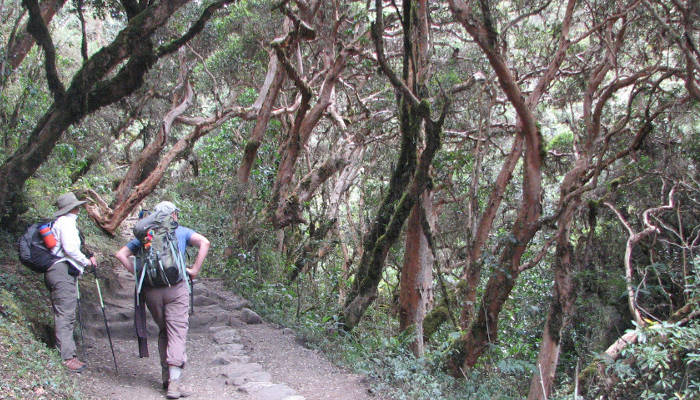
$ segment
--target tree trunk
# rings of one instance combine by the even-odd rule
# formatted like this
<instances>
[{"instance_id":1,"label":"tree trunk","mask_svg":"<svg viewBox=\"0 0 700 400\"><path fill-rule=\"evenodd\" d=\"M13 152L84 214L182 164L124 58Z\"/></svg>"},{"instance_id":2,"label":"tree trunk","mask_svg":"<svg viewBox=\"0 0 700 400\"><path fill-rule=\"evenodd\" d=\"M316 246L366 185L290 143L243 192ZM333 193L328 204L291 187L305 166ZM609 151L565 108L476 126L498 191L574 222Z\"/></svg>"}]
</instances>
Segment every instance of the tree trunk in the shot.
<instances>
[{"instance_id":1,"label":"tree trunk","mask_svg":"<svg viewBox=\"0 0 700 400\"><path fill-rule=\"evenodd\" d=\"M237 173L239 183L246 185L248 182L258 149L261 144L271 116L273 107L275 103L285 77L283 68L279 64L277 57L272 53L268 66L268 70L265 81L258 100L254 106L258 106L259 110L257 118L252 132L250 138L246 144L243 157Z\"/></svg>"},{"instance_id":2,"label":"tree trunk","mask_svg":"<svg viewBox=\"0 0 700 400\"><path fill-rule=\"evenodd\" d=\"M424 353L423 332L423 321L433 301L432 280L432 271L434 260L432 247L426 235L426 228L430 232L431 227L422 225L433 219L432 192L428 189L422 194L412 210L407 222L404 262L401 272L399 300L399 319L401 332L413 329L414 340L411 344L411 348L415 356L422 357ZM409 60L415 64L408 69L408 76L407 83L415 86L418 92L425 86L427 80L429 45L428 39L429 35L428 13L426 0L414 1L414 6L410 9L412 18L410 34L411 51L415 56Z\"/></svg>"},{"instance_id":3,"label":"tree trunk","mask_svg":"<svg viewBox=\"0 0 700 400\"><path fill-rule=\"evenodd\" d=\"M422 357L424 353L423 330L423 321L433 302L433 292L432 285L433 277L432 270L434 261L433 252L425 232L423 221L433 220L432 203L432 194L430 190L426 190L421 197L419 202L413 208L407 222L404 261L401 273L399 303L400 307L399 312L400 331L413 330L414 339L410 346L416 357Z\"/></svg>"},{"instance_id":4,"label":"tree trunk","mask_svg":"<svg viewBox=\"0 0 700 400\"><path fill-rule=\"evenodd\" d=\"M503 164L489 197L484 213L481 217L468 251L467 264L459 286L463 300L463 304L460 322L463 328L467 328L469 323L474 319L477 289L481 281L481 273L483 264L481 260L481 256L507 187L512 178L515 167L522 154L523 137L519 135L514 138L511 151Z\"/></svg>"},{"instance_id":5,"label":"tree trunk","mask_svg":"<svg viewBox=\"0 0 700 400\"><path fill-rule=\"evenodd\" d=\"M326 240L327 235L337 227L340 199L347 191L360 170L362 153L363 155L365 146L362 143L348 146L343 150L342 167L329 198L327 202L328 206L321 220L326 222L321 223L309 236L307 243L303 245L302 251L296 258L293 269L288 276L290 281L295 280L299 273L314 269L320 259L334 247L337 243ZM300 182L296 190L302 202L309 201L312 194L320 184L332 174L336 172L335 168L330 168L329 161L325 164L327 171L323 173L313 170ZM328 175L323 179L316 179L319 175ZM331 162L333 166L338 162Z\"/></svg>"},{"instance_id":6,"label":"tree trunk","mask_svg":"<svg viewBox=\"0 0 700 400\"><path fill-rule=\"evenodd\" d=\"M218 127L226 121L234 117L244 118L249 115L249 110L236 107L228 107L223 112L217 111L214 115L207 118L196 118L178 121L194 126L193 130L184 137L178 140L161 158L151 173L141 182L132 188L125 199L110 208L100 199L95 199L95 205L86 206L90 215L105 232L113 234L122 222L146 196L153 192L161 180L170 164L176 159L192 148L196 141ZM174 122L177 114L183 112L193 94L189 85L187 84L186 95L181 104L171 110L164 119L162 130L170 131L170 124ZM98 195L92 192L93 198Z\"/></svg>"},{"instance_id":7,"label":"tree trunk","mask_svg":"<svg viewBox=\"0 0 700 400\"><path fill-rule=\"evenodd\" d=\"M675 208L675 196L676 187L674 186L668 194L668 204L645 210L642 215L645 229L637 233L633 229L621 213L609 202L603 203L613 211L621 222L628 230L629 236L626 242L626 248L623 261L625 269L625 277L629 310L639 327L643 327L647 325L642 316L636 301L637 294L633 280L634 269L632 263L632 252L637 243L652 234L661 232L659 228L651 222L651 216L658 212Z\"/></svg>"},{"instance_id":8,"label":"tree trunk","mask_svg":"<svg viewBox=\"0 0 700 400\"><path fill-rule=\"evenodd\" d=\"M576 0L568 0L564 17L562 21L557 50L529 95L525 97L520 89L519 85L498 45L498 37L488 2L480 2L481 16L474 15L471 7L462 1L449 0L451 13L476 42L488 60L498 79L499 84L516 113L518 134L523 136L525 150L523 164L522 199L512 231L511 239L504 245L498 264L488 281L481 304L465 335L460 338L455 345L457 349L451 361L454 375L461 376L460 369L471 368L485 350L488 344L496 341L498 334L498 317L503 306L513 288L519 274L522 257L529 243L540 228L542 178L541 173L543 159L542 138L533 111L559 70L571 43L568 36Z\"/></svg>"},{"instance_id":9,"label":"tree trunk","mask_svg":"<svg viewBox=\"0 0 700 400\"><path fill-rule=\"evenodd\" d=\"M76 120L67 109L52 107L41 119L30 135L30 139L11 156L6 160L0 168L0 221L3 226L14 226L16 217L27 210L23 197L23 188L26 181L36 170L43 160L49 155L60 138L61 133Z\"/></svg>"},{"instance_id":10,"label":"tree trunk","mask_svg":"<svg viewBox=\"0 0 700 400\"><path fill-rule=\"evenodd\" d=\"M572 246L569 241L570 231L568 227L572 221L574 212L580 202L576 202L565 211L559 221L564 225L563 234L559 235L554 266L555 280L553 287L553 295L546 321L536 365L536 370L532 377L528 396L528 400L545 400L549 397L554 380L560 352L561 334L569 322L575 305L576 295L576 286L574 277L575 269L572 253Z\"/></svg>"},{"instance_id":11,"label":"tree trunk","mask_svg":"<svg viewBox=\"0 0 700 400\"><path fill-rule=\"evenodd\" d=\"M363 254L350 292L343 311L343 318L346 329L353 329L360 320L367 308L376 297L378 285L380 281L386 257L391 247L398 239L402 226L419 197L426 189L429 179L429 168L439 145L441 125L427 128L428 142L408 186L400 184L407 169L395 169L394 177L387 196L384 201L370 231L366 236L363 242ZM401 195L400 199L391 201L392 197ZM400 190L405 187L405 192Z\"/></svg>"},{"instance_id":12,"label":"tree trunk","mask_svg":"<svg viewBox=\"0 0 700 400\"><path fill-rule=\"evenodd\" d=\"M297 162L302 150L309 140L312 132L331 103L331 97L335 86L350 56L356 53L356 49L352 47L342 48L334 60L326 59L327 70L316 104L311 108L310 103L312 93L308 85L297 73L286 58L280 48L276 47L277 55L287 70L288 75L295 83L301 93L302 101L286 139L275 182L272 191L272 199L270 204L273 208L271 218L274 227L279 229L294 223L304 222L299 207L300 203L299 194L289 190L291 185ZM326 174L326 179L331 175Z\"/></svg>"},{"instance_id":13,"label":"tree trunk","mask_svg":"<svg viewBox=\"0 0 700 400\"><path fill-rule=\"evenodd\" d=\"M400 124L402 142L398 161L391 178L388 191L370 229L363 240L363 248L362 257L344 307L342 318L346 329L350 330L355 327L368 307L375 299L388 251L398 238L403 225L410 212L428 185L432 160L440 145L440 136L445 113L448 105L447 101L438 122L430 120L430 109L427 101L419 100L424 88L416 86L416 74L420 69L415 62L411 44L413 25L417 6L415 1L404 1L403 6L404 49L403 60L403 75L400 79L390 67L385 57L383 39L384 30L382 0L376 0L375 5L377 19L372 28L372 35L380 66L398 93ZM426 144L417 164L417 143L422 124L425 128ZM422 2L424 8L426 3Z\"/></svg>"}]
</instances>

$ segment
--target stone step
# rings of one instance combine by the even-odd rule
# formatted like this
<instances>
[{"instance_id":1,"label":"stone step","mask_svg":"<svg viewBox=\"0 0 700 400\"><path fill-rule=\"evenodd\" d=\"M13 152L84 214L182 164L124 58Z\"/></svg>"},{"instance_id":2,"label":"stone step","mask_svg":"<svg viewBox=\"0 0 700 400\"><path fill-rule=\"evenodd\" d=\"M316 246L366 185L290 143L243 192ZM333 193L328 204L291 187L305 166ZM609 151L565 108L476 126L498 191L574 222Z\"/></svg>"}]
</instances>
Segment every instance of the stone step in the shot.
<instances>
[{"instance_id":1,"label":"stone step","mask_svg":"<svg viewBox=\"0 0 700 400\"><path fill-rule=\"evenodd\" d=\"M240 336L237 330L232 328L224 329L217 332L212 335L212 340L217 344L229 344L236 343L240 341Z\"/></svg>"},{"instance_id":2,"label":"stone step","mask_svg":"<svg viewBox=\"0 0 700 400\"><path fill-rule=\"evenodd\" d=\"M257 400L283 400L296 395L296 391L283 384L276 384L269 382L249 382L237 388L238 390L251 396L252 399Z\"/></svg>"}]
</instances>

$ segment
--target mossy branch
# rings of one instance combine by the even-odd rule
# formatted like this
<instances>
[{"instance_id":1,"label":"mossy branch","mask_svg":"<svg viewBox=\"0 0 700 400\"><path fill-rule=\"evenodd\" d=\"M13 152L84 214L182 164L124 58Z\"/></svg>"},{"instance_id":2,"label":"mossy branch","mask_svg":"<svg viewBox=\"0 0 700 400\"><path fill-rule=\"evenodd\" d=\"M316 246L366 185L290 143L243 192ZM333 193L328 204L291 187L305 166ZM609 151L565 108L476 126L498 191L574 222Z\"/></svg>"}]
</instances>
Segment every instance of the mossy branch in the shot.
<instances>
[{"instance_id":1,"label":"mossy branch","mask_svg":"<svg viewBox=\"0 0 700 400\"><path fill-rule=\"evenodd\" d=\"M23 4L27 8L29 15L29 19L27 27L28 30L45 52L45 67L48 86L54 97L54 102L61 102L65 96L65 88L59 77L56 65L56 54L54 45L50 34L47 27L42 18L40 8L36 0L23 0Z\"/></svg>"}]
</instances>

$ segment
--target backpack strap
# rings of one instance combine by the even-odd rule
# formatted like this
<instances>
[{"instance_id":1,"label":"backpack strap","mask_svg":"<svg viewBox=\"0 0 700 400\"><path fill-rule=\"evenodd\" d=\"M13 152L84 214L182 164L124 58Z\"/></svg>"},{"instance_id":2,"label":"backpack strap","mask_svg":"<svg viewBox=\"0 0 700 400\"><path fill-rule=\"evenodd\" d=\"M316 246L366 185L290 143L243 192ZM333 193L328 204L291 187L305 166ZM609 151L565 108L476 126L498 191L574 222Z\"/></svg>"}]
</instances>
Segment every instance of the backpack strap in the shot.
<instances>
[{"instance_id":1,"label":"backpack strap","mask_svg":"<svg viewBox=\"0 0 700 400\"><path fill-rule=\"evenodd\" d=\"M182 253L179 248L179 242L177 241L177 237L175 237L174 240L170 240L169 243L171 248L171 252L175 255L175 259L178 266L179 272L185 283L187 287L188 293L191 293L191 289L188 275L186 269L186 264ZM177 246L174 244L176 242Z\"/></svg>"},{"instance_id":2,"label":"backpack strap","mask_svg":"<svg viewBox=\"0 0 700 400\"><path fill-rule=\"evenodd\" d=\"M144 265L143 266L144 258L140 257L141 260L140 265L140 272L138 267L136 261L139 257L135 257L134 267L136 275L135 297L135 301L137 306L139 305L139 301L140 295L143 285L144 280L146 273L146 269ZM142 253L143 249L138 250Z\"/></svg>"}]
</instances>

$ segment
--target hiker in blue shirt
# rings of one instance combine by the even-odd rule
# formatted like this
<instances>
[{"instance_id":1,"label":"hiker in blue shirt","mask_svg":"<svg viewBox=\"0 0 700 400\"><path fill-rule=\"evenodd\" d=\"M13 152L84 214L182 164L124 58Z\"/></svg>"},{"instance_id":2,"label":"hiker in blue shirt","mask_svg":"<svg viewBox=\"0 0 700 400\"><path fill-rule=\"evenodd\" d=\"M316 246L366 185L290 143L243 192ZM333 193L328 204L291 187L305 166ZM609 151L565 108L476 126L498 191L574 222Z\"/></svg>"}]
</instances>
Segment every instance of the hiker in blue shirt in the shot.
<instances>
[{"instance_id":1,"label":"hiker in blue shirt","mask_svg":"<svg viewBox=\"0 0 700 400\"><path fill-rule=\"evenodd\" d=\"M183 279L178 282L167 286L155 287L144 286L142 292L145 303L159 328L159 336L158 345L162 370L163 388L167 390L167 398L171 399L188 396L192 394L181 385L181 378L184 366L187 360L185 346L188 327L189 295L187 280ZM178 244L178 248L184 259L186 246L193 246L198 248L198 253L193 265L185 270L192 280L198 275L210 247L210 243L207 238L191 229L178 225L174 232ZM132 239L114 255L127 270L134 274L134 266L131 256L143 251L143 244L137 239ZM154 208L153 212L172 216L172 220L177 222L179 210L174 204L168 201L163 201Z\"/></svg>"}]
</instances>

